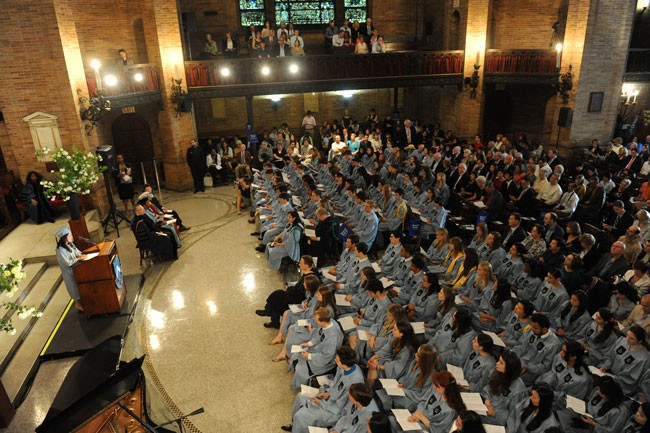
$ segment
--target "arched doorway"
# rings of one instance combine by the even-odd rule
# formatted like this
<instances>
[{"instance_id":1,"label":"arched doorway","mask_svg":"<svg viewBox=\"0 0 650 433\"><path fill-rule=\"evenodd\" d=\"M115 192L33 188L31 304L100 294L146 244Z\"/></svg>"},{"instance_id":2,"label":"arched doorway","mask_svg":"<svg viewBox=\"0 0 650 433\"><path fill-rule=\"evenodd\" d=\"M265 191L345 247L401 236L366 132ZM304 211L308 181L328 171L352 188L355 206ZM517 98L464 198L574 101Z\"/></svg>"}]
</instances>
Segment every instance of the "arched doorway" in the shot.
<instances>
[{"instance_id":1,"label":"arched doorway","mask_svg":"<svg viewBox=\"0 0 650 433\"><path fill-rule=\"evenodd\" d=\"M144 165L144 174L148 183L155 183L154 158L154 151L149 124L140 116L136 114L121 114L113 123L112 128L113 142L115 149L115 154L122 154L125 160L133 165L133 173L134 183L142 185L144 182L144 178L141 166Z\"/></svg>"},{"instance_id":2,"label":"arched doorway","mask_svg":"<svg viewBox=\"0 0 650 433\"><path fill-rule=\"evenodd\" d=\"M493 137L498 133L507 133L511 132L514 105L512 96L508 91L502 90L496 90L487 93L485 101L484 112L484 130L488 137Z\"/></svg>"}]
</instances>

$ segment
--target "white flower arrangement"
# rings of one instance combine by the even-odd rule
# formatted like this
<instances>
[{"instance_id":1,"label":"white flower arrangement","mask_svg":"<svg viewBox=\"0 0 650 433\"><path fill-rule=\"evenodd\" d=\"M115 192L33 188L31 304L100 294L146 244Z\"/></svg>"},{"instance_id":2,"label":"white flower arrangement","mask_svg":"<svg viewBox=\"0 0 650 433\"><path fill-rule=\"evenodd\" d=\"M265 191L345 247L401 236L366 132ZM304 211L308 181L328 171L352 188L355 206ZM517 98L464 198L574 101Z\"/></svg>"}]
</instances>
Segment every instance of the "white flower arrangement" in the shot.
<instances>
[{"instance_id":1,"label":"white flower arrangement","mask_svg":"<svg viewBox=\"0 0 650 433\"><path fill-rule=\"evenodd\" d=\"M17 292L19 283L27 276L24 271L22 261L11 259L8 264L4 264L0 263L0 293L5 293L6 296L10 298ZM20 319L25 319L29 317L42 317L42 312L36 310L35 306L22 306L10 301L0 303L0 307L6 310L13 310ZM16 330L13 325L10 317L7 319L0 319L0 331L7 333L15 336Z\"/></svg>"},{"instance_id":2,"label":"white flower arrangement","mask_svg":"<svg viewBox=\"0 0 650 433\"><path fill-rule=\"evenodd\" d=\"M57 165L59 171L53 170L50 172L49 179L44 179L41 183L45 189L45 195L51 198L59 196L65 201L69 200L71 194L89 194L91 186L99 180L99 175L107 168L100 165L101 159L101 155L96 155L91 152L75 149L70 152L62 148L57 148L52 155L52 159ZM38 155L49 155L52 151L48 148L43 148Z\"/></svg>"}]
</instances>

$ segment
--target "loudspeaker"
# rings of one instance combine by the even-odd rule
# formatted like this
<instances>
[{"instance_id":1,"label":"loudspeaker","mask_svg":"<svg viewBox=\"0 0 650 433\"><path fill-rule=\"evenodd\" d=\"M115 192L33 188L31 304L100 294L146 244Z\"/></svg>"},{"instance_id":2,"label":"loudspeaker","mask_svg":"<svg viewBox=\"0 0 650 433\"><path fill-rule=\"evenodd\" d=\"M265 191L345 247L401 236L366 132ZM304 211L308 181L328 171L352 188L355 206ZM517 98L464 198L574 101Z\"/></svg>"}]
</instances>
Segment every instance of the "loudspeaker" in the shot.
<instances>
[{"instance_id":1,"label":"loudspeaker","mask_svg":"<svg viewBox=\"0 0 650 433\"><path fill-rule=\"evenodd\" d=\"M182 21L185 33L196 33L198 30L196 16L194 12L187 12L182 14Z\"/></svg>"},{"instance_id":2,"label":"loudspeaker","mask_svg":"<svg viewBox=\"0 0 650 433\"><path fill-rule=\"evenodd\" d=\"M185 99L183 100L183 104L181 105L181 109L180 111L184 113L188 113L192 111L192 101L189 96L190 95L186 95Z\"/></svg>"},{"instance_id":3,"label":"loudspeaker","mask_svg":"<svg viewBox=\"0 0 650 433\"><path fill-rule=\"evenodd\" d=\"M104 145L97 148L96 153L102 157L102 161L100 163L101 166L107 167L106 173L109 177L111 173L116 167L115 156L115 150L113 146L108 145Z\"/></svg>"},{"instance_id":4,"label":"loudspeaker","mask_svg":"<svg viewBox=\"0 0 650 433\"><path fill-rule=\"evenodd\" d=\"M562 107L560 110L558 119L557 126L564 127L568 127L571 125L572 119L572 109L567 107Z\"/></svg>"}]
</instances>

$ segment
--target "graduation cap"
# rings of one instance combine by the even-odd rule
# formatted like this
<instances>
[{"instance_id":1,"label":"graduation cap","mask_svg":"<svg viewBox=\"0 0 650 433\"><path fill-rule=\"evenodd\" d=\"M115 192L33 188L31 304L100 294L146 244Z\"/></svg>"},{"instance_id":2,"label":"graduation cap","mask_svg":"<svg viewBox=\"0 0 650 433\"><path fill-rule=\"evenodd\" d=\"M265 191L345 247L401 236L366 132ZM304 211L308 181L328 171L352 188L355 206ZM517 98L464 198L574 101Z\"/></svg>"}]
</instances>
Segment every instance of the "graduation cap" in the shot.
<instances>
[{"instance_id":1,"label":"graduation cap","mask_svg":"<svg viewBox=\"0 0 650 433\"><path fill-rule=\"evenodd\" d=\"M60 239L67 235L71 233L70 228L69 230L68 226L61 226L55 233L55 237L57 242L61 240Z\"/></svg>"}]
</instances>

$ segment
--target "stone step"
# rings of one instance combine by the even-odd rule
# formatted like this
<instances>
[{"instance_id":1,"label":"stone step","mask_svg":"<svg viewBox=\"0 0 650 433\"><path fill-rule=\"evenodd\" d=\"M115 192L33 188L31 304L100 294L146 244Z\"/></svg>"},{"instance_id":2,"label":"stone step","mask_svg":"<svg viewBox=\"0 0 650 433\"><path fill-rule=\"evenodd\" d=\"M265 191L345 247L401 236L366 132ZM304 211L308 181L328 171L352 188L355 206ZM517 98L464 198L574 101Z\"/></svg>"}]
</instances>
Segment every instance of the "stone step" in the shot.
<instances>
[{"instance_id":1,"label":"stone step","mask_svg":"<svg viewBox=\"0 0 650 433\"><path fill-rule=\"evenodd\" d=\"M38 367L40 353L52 331L71 299L61 281L60 269L56 266L47 268L37 281L24 301L23 305L33 305L44 313L41 318L14 319L14 325L17 330L15 336L5 335L0 339L3 346L11 342L11 347L9 351L4 350L0 377L9 397L15 406L19 405L28 390L30 381Z\"/></svg>"},{"instance_id":2,"label":"stone step","mask_svg":"<svg viewBox=\"0 0 650 433\"><path fill-rule=\"evenodd\" d=\"M94 221L98 222L100 221L100 217L98 212L95 208L86 212L85 215L86 222L89 223L90 221Z\"/></svg>"}]
</instances>

